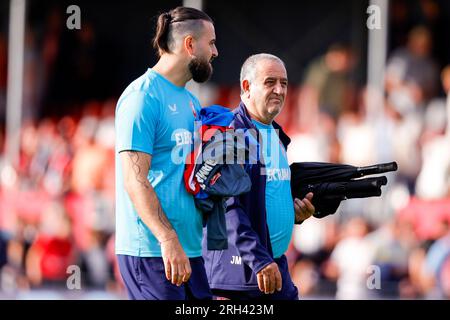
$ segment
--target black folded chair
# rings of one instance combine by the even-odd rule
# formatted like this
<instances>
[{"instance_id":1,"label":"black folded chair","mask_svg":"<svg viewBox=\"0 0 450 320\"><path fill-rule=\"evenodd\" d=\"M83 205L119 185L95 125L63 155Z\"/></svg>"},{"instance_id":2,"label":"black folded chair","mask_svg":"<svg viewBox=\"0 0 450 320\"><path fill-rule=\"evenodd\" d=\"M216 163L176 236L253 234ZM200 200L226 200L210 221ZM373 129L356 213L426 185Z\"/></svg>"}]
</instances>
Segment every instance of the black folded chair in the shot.
<instances>
[{"instance_id":1,"label":"black folded chair","mask_svg":"<svg viewBox=\"0 0 450 320\"><path fill-rule=\"evenodd\" d=\"M378 196L382 194L381 187L388 182L386 176L382 176L360 179L358 179L369 175L378 174L397 170L397 163L394 162L363 167L359 167L343 164L312 162L299 162L290 165L291 173L291 184L292 196L295 198L303 199L308 192L314 192L312 202L316 210L314 217L321 218L336 212L342 200L357 198L362 198Z\"/></svg>"}]
</instances>

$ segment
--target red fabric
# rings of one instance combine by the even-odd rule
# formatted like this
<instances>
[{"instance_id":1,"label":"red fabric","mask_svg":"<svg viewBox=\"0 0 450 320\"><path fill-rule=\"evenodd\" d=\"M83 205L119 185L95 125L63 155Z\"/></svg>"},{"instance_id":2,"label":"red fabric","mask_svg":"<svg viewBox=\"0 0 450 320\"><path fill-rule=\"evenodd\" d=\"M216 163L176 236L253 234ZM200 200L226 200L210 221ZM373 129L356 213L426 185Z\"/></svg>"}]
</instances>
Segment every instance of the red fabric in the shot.
<instances>
[{"instance_id":1,"label":"red fabric","mask_svg":"<svg viewBox=\"0 0 450 320\"><path fill-rule=\"evenodd\" d=\"M186 158L186 162L184 174L184 183L186 190L190 193L194 195L198 194L200 191L200 186L196 178L193 174L196 164L196 158L199 152L203 148L199 147L192 152L188 154ZM215 135L217 131L224 132L233 128L215 125L214 125L202 125L199 130L202 143L209 141ZM190 180L192 176L192 181Z\"/></svg>"},{"instance_id":2,"label":"red fabric","mask_svg":"<svg viewBox=\"0 0 450 320\"><path fill-rule=\"evenodd\" d=\"M202 142L206 142L210 140L215 135L217 131L224 132L227 130L231 129L230 127L226 127L217 125L202 125L200 129L200 137L201 135Z\"/></svg>"},{"instance_id":3,"label":"red fabric","mask_svg":"<svg viewBox=\"0 0 450 320\"><path fill-rule=\"evenodd\" d=\"M42 253L40 264L41 272L43 279L52 280L64 280L67 276L66 272L68 267L72 262L72 253L73 247L71 241L68 239L61 239L44 235L40 235L34 245L37 250Z\"/></svg>"},{"instance_id":4,"label":"red fabric","mask_svg":"<svg viewBox=\"0 0 450 320\"><path fill-rule=\"evenodd\" d=\"M196 161L196 157L198 153L199 148L197 148L192 152L191 152L187 155L184 173L183 175L183 179L186 190L190 193L194 195L195 195L200 192L200 187L197 181L193 175L195 169ZM192 180L193 186L190 185L191 179L191 175L193 179L193 182Z\"/></svg>"}]
</instances>

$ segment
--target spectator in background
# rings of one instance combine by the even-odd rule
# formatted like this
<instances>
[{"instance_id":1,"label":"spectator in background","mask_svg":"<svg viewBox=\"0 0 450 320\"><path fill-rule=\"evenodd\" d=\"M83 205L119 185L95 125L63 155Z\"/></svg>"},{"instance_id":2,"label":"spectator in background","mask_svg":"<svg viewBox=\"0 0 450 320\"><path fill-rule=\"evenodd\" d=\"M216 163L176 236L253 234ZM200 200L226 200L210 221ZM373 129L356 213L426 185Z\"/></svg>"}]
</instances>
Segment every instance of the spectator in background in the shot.
<instances>
[{"instance_id":1,"label":"spectator in background","mask_svg":"<svg viewBox=\"0 0 450 320\"><path fill-rule=\"evenodd\" d=\"M364 166L376 163L377 159L377 149L375 145L375 129L373 123L366 122L366 114L368 102L370 98L368 88L365 88L360 91L357 108L343 112L337 122L336 133L340 148L339 157L339 162L351 164L357 166Z\"/></svg>"},{"instance_id":2,"label":"spectator in background","mask_svg":"<svg viewBox=\"0 0 450 320\"><path fill-rule=\"evenodd\" d=\"M401 280L399 284L398 290L399 297L412 299L417 298L424 298L425 293L428 289L429 285L429 281L426 281L424 274L424 269L426 253L430 245L428 242L422 242L416 247L412 249L408 258L408 278Z\"/></svg>"},{"instance_id":3,"label":"spectator in background","mask_svg":"<svg viewBox=\"0 0 450 320\"><path fill-rule=\"evenodd\" d=\"M29 280L26 274L26 260L29 250L35 239L36 233L36 229L34 225L18 217L16 224L15 230L9 234L6 251L6 264L1 273L2 283L1 287L4 292L13 293L19 290L27 290L30 286ZM9 214L13 214L10 211Z\"/></svg>"},{"instance_id":4,"label":"spectator in background","mask_svg":"<svg viewBox=\"0 0 450 320\"><path fill-rule=\"evenodd\" d=\"M342 112L352 108L354 101L353 85L350 77L350 73L354 65L354 55L350 47L340 44L333 44L324 55L313 61L307 68L305 79L303 84L305 93L308 97L304 98L309 101L310 105L301 105L300 121L307 123L310 119L303 116L303 109L308 108L312 108L336 121Z\"/></svg>"},{"instance_id":5,"label":"spectator in background","mask_svg":"<svg viewBox=\"0 0 450 320\"><path fill-rule=\"evenodd\" d=\"M298 127L295 134L291 135L292 142L289 153L289 158L291 162L304 161L314 161L339 162L340 147L336 132L337 121L343 113L354 109L355 99L355 90L351 75L355 62L355 57L351 48L341 44L333 44L324 55L317 58L307 67L303 84L298 96L298 122ZM310 151L307 153L294 151L301 149Z\"/></svg>"},{"instance_id":6,"label":"spectator in background","mask_svg":"<svg viewBox=\"0 0 450 320\"><path fill-rule=\"evenodd\" d=\"M101 114L101 109L108 105L106 101L103 106L96 102L91 102L86 104L85 114L81 119L76 129L72 130L73 144L73 157L71 165L72 171L70 178L70 192L65 199L69 215L73 221L74 240L79 250L79 257L78 262L85 277L83 279L83 285L92 288L105 289L109 279L110 265L105 252L106 243L114 230L114 199L110 190L114 188L114 183L107 185L113 178L114 165L113 148L111 144L114 140L114 130L109 131L109 141L103 141L98 138L100 131L100 124L109 120L106 114ZM70 120L66 119L67 125L70 126Z\"/></svg>"},{"instance_id":7,"label":"spectator in background","mask_svg":"<svg viewBox=\"0 0 450 320\"><path fill-rule=\"evenodd\" d=\"M431 98L438 93L438 66L431 56L432 48L432 38L428 29L423 26L416 26L409 32L407 46L394 50L387 62L386 73L386 88L388 95L388 99L393 100L394 105L402 113L407 112L409 109L427 102Z\"/></svg>"},{"instance_id":8,"label":"spectator in background","mask_svg":"<svg viewBox=\"0 0 450 320\"><path fill-rule=\"evenodd\" d=\"M374 250L373 263L380 268L380 290L373 292L382 298L393 298L401 295L401 291L400 284L408 277L408 260L413 250L418 246L418 242L413 232L413 228L410 224L401 222L393 218L391 221L387 221L378 229L367 237L371 238Z\"/></svg>"},{"instance_id":9,"label":"spectator in background","mask_svg":"<svg viewBox=\"0 0 450 320\"><path fill-rule=\"evenodd\" d=\"M314 262L309 259L302 259L295 263L295 264L291 270L292 278L293 283L298 287L299 295L301 297L305 297L313 295L318 293L319 279L319 273L317 267Z\"/></svg>"},{"instance_id":10,"label":"spectator in background","mask_svg":"<svg viewBox=\"0 0 450 320\"><path fill-rule=\"evenodd\" d=\"M435 49L434 52L440 61L444 61L448 53L448 47L443 39L448 38L448 29L445 21L446 17L446 11L442 1L436 0L391 0L389 3L389 35L388 39L389 43L389 48L395 48L407 42L408 32L415 25L420 24L426 26L432 34Z\"/></svg>"},{"instance_id":11,"label":"spectator in background","mask_svg":"<svg viewBox=\"0 0 450 320\"><path fill-rule=\"evenodd\" d=\"M86 247L84 250L80 250L79 254L78 265L80 266L81 272L86 276L82 279L85 286L91 289L106 290L111 276L112 269L113 264L109 261L106 249L109 234L95 225L91 226L87 226Z\"/></svg>"},{"instance_id":12,"label":"spectator in background","mask_svg":"<svg viewBox=\"0 0 450 320\"><path fill-rule=\"evenodd\" d=\"M449 222L447 221L442 222L442 230L443 235L434 242L430 247L425 258L424 269L425 277L427 280L426 292L428 297L435 298L448 298L449 290L449 284L444 281L448 281L448 261L450 257L450 233Z\"/></svg>"},{"instance_id":13,"label":"spectator in background","mask_svg":"<svg viewBox=\"0 0 450 320\"><path fill-rule=\"evenodd\" d=\"M432 44L431 34L425 26L416 26L409 32L407 45L394 51L388 60L386 70L385 83L388 107L394 116L394 124L392 144L393 155L399 166L397 177L398 182L406 185L410 194L414 194L416 179L421 167L421 160L419 144L419 139L422 133L424 124L424 112L426 104L437 92L438 69L436 64L431 56Z\"/></svg>"},{"instance_id":14,"label":"spectator in background","mask_svg":"<svg viewBox=\"0 0 450 320\"><path fill-rule=\"evenodd\" d=\"M446 94L446 99L433 100L428 107L425 116L426 123L425 130L422 136L422 166L419 174L417 178L416 189L417 195L424 199L437 199L450 196L450 99L450 64L443 69L441 76L441 80L443 88Z\"/></svg>"},{"instance_id":15,"label":"spectator in background","mask_svg":"<svg viewBox=\"0 0 450 320\"><path fill-rule=\"evenodd\" d=\"M341 239L337 244L332 253L326 267L326 275L332 279L337 279L337 286L336 299L365 299L369 298L367 285L368 269L373 260L374 252L373 247L366 237L369 231L369 227L366 221L358 216L349 220L344 226L342 232Z\"/></svg>"},{"instance_id":16,"label":"spectator in background","mask_svg":"<svg viewBox=\"0 0 450 320\"><path fill-rule=\"evenodd\" d=\"M291 270L292 278L296 286L299 288L300 296L323 295L334 295L336 290L335 281L327 278L325 267L330 256L337 243L340 229L341 226L337 223L336 215L332 215L325 219L315 220L310 219L304 222L300 228L295 226L293 236L291 249L294 261Z\"/></svg>"},{"instance_id":17,"label":"spectator in background","mask_svg":"<svg viewBox=\"0 0 450 320\"><path fill-rule=\"evenodd\" d=\"M58 202L52 202L46 209L42 215L38 234L27 255L26 260L26 269L27 275L33 286L46 286L50 288L66 288L67 272L67 268L76 262L76 254L71 235L71 225L68 217L62 204Z\"/></svg>"},{"instance_id":18,"label":"spectator in background","mask_svg":"<svg viewBox=\"0 0 450 320\"><path fill-rule=\"evenodd\" d=\"M104 147L96 142L95 137L98 125L98 117L90 116L82 118L75 136L77 143L72 163L72 174L71 187L72 191L79 194L83 194L102 189L104 176L110 173L105 171L111 168L108 165L110 155Z\"/></svg>"}]
</instances>

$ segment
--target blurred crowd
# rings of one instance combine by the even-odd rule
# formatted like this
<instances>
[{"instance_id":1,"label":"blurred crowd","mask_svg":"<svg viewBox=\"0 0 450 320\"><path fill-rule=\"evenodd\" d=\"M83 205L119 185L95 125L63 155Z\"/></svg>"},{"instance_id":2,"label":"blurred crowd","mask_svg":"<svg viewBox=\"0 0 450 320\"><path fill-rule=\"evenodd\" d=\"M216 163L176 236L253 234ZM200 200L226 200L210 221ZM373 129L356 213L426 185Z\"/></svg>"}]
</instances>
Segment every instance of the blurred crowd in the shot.
<instances>
[{"instance_id":1,"label":"blurred crowd","mask_svg":"<svg viewBox=\"0 0 450 320\"><path fill-rule=\"evenodd\" d=\"M114 201L115 197L114 180L114 121L115 99L101 103L91 102L83 106L84 111L80 119L69 115L58 119L46 118L36 123L28 122L22 127L20 157L18 166L9 166L0 155L1 170L0 183L0 223L1 237L0 254L1 282L2 290L7 293L35 288L65 289L69 266L74 265L78 266L81 274L81 288L117 291L121 290L116 265L114 251Z\"/></svg>"},{"instance_id":2,"label":"blurred crowd","mask_svg":"<svg viewBox=\"0 0 450 320\"><path fill-rule=\"evenodd\" d=\"M393 24L391 42L398 35L406 36L404 41L397 41L389 54L385 71L384 94L372 88L356 83L353 76L358 56L350 45L339 43L331 45L325 53L312 61L306 69L303 83L290 85L285 107L277 119L292 139L288 152L289 162L308 161L338 162L360 166L393 161L398 163L398 171L386 174L389 181L380 198L354 199L343 201L336 214L320 219L312 218L295 228L287 255L292 276L303 298L329 298L350 299L389 298L450 299L450 97L450 66L434 53L439 24L433 25L433 1L421 1L431 21L410 27L407 32ZM75 265L81 269L81 289L103 290L123 297L124 293L114 254L114 124L115 98L108 99L75 101L70 109L78 112L64 114L63 109L55 116L25 114L26 120L21 129L19 162L12 166L5 160L5 128L0 126L0 292L13 296L19 292L42 288L67 290L68 266ZM25 75L25 82L33 83L33 75L57 84L66 74L72 74L71 84L82 83L83 97L90 97L96 80L89 74L90 52L95 51L92 29L88 28L80 35L82 66L69 64L61 70L56 58L61 21L49 19L44 46L35 52L44 52L44 72ZM234 108L239 100L239 86L220 86L210 83L201 87L200 96L203 105L218 104ZM0 33L0 111L4 109L6 86L6 40ZM49 94L52 98L46 99L41 90L30 85L24 102L37 101L33 92L41 92L39 100L49 102L56 110L63 94L58 86L52 86L59 95ZM376 116L369 115L369 103L376 105ZM27 46L33 46L33 33L28 33ZM402 16L401 7L391 12L393 17ZM34 60L30 50L29 64ZM60 77L52 71L58 68Z\"/></svg>"},{"instance_id":3,"label":"blurred crowd","mask_svg":"<svg viewBox=\"0 0 450 320\"><path fill-rule=\"evenodd\" d=\"M353 54L350 48L332 46L326 54L310 65L296 103L293 107L298 113L297 124L291 117L287 123L293 139L290 151L290 161L331 161L363 166L382 162L397 161L399 168L397 172L387 174L389 182L381 198L355 199L344 201L336 214L321 221L309 219L304 225L296 227L289 254L292 274L302 296L333 295L341 299L389 298L450 298L450 102L446 94L450 92L450 65L440 69L432 54L432 35L426 26L416 26L410 31L405 45L394 50L388 58L385 74L385 96L367 86L357 91L349 76L352 65ZM378 109L377 116L368 117L368 102L374 102Z\"/></svg>"}]
</instances>

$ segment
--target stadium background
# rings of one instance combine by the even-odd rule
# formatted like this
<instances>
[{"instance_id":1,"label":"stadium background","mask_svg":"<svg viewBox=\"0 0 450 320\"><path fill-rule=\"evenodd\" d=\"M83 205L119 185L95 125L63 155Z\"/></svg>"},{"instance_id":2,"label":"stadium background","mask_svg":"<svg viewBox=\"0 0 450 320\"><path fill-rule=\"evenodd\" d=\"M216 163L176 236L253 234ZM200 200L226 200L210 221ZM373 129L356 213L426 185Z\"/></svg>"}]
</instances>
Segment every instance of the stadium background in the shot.
<instances>
[{"instance_id":1,"label":"stadium background","mask_svg":"<svg viewBox=\"0 0 450 320\"><path fill-rule=\"evenodd\" d=\"M202 7L215 21L219 58L214 61L214 73L209 83L199 86L190 84L204 105L216 103L234 108L239 99L239 69L246 56L259 52L274 53L286 62L290 84L288 99L279 120L293 140L289 153L290 161L326 161L363 165L396 160L400 171L388 175L389 182L381 198L345 201L335 215L320 220L312 218L296 228L288 254L292 275L304 299L338 298L445 299L450 298L450 129L450 112L445 100L450 88L450 70L445 68L450 62L450 2L443 0L390 0L388 7L386 54L385 78L382 94L373 93L367 86L369 64L368 55L367 1L217 1L205 0ZM22 110L18 161L10 163L6 151L7 132L6 128L8 52L10 1L0 0L0 298L46 298L125 299L114 256L114 110L117 99L127 84L157 61L150 44L157 13L179 6L183 1L66 1L28 0L25 26ZM66 8L74 3L81 8L81 30L68 30ZM82 290L69 290L67 267L71 265L80 266ZM373 274L380 275L380 289L368 285ZM367 107L374 101L376 108L375 117Z\"/></svg>"}]
</instances>

